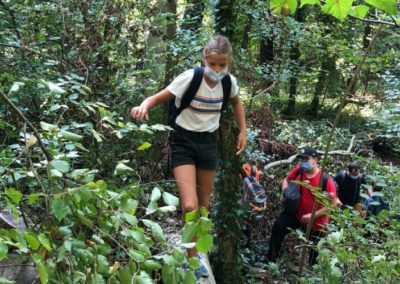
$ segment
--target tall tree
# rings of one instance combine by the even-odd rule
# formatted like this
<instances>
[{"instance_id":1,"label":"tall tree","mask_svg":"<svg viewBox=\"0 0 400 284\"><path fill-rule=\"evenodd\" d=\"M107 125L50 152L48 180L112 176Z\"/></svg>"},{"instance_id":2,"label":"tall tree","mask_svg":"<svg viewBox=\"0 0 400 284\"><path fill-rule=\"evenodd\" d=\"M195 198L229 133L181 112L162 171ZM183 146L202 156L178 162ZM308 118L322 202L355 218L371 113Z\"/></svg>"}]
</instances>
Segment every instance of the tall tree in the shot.
<instances>
[{"instance_id":1,"label":"tall tree","mask_svg":"<svg viewBox=\"0 0 400 284\"><path fill-rule=\"evenodd\" d=\"M300 64L299 59L300 59L299 38L296 33L293 37L289 55L290 63L291 67L290 68L291 70L289 82L289 96L288 100L287 105L283 112L286 115L290 116L294 115L295 109L296 98L298 83L298 77ZM304 9L298 9L295 14L295 18L298 22L302 22L305 15Z\"/></svg>"},{"instance_id":2,"label":"tall tree","mask_svg":"<svg viewBox=\"0 0 400 284\"><path fill-rule=\"evenodd\" d=\"M236 142L238 130L234 121L232 112L229 112L223 116L220 129L221 149L221 169L216 192L216 197L215 216L214 221L216 225L215 229L217 236L216 244L217 250L217 255L214 264L215 270L215 276L218 283L242 283L241 263L239 255L240 239L243 234L241 228L243 221L243 217L240 213L240 206L242 182L239 177L239 170L240 164L239 157L235 154L236 150ZM216 33L222 34L230 38L234 46L235 41L234 24L234 14L233 12L235 1L225 0L220 2L216 5L215 22L215 29Z\"/></svg>"},{"instance_id":3,"label":"tall tree","mask_svg":"<svg viewBox=\"0 0 400 284\"><path fill-rule=\"evenodd\" d=\"M185 8L182 26L182 29L188 30L197 31L201 28L203 17L203 13L205 8L205 4L203 0L188 0Z\"/></svg>"}]
</instances>

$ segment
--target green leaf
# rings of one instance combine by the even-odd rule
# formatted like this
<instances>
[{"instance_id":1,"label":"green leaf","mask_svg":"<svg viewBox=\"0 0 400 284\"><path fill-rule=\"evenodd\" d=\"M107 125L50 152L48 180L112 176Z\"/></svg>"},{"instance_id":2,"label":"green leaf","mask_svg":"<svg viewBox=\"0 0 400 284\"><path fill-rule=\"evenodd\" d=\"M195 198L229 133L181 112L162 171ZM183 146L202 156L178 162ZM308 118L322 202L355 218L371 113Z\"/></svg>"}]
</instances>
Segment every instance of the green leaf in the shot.
<instances>
[{"instance_id":1,"label":"green leaf","mask_svg":"<svg viewBox=\"0 0 400 284\"><path fill-rule=\"evenodd\" d=\"M91 129L91 132L93 136L98 143L101 143L103 141L102 136L103 138L105 137L96 131L97 130Z\"/></svg>"},{"instance_id":2,"label":"green leaf","mask_svg":"<svg viewBox=\"0 0 400 284\"><path fill-rule=\"evenodd\" d=\"M162 229L160 225L157 223L153 221L146 219L142 219L142 220L146 227L150 228L153 236L154 236L154 238L163 242L165 242L166 238Z\"/></svg>"},{"instance_id":3,"label":"green leaf","mask_svg":"<svg viewBox=\"0 0 400 284\"><path fill-rule=\"evenodd\" d=\"M161 192L159 188L158 187L154 187L151 194L150 200L151 202L155 202L159 200L161 196Z\"/></svg>"},{"instance_id":4,"label":"green leaf","mask_svg":"<svg viewBox=\"0 0 400 284\"><path fill-rule=\"evenodd\" d=\"M59 94L63 94L67 92L64 90L58 85L54 83L47 81L46 81L42 79L39 83L40 83L49 89L50 91L51 92Z\"/></svg>"},{"instance_id":5,"label":"green leaf","mask_svg":"<svg viewBox=\"0 0 400 284\"><path fill-rule=\"evenodd\" d=\"M162 195L164 202L168 205L177 207L179 204L179 198L169 193L164 191Z\"/></svg>"},{"instance_id":6,"label":"green leaf","mask_svg":"<svg viewBox=\"0 0 400 284\"><path fill-rule=\"evenodd\" d=\"M159 212L164 213L174 212L178 209L174 206L162 206L164 207L159 207L158 210Z\"/></svg>"},{"instance_id":7,"label":"green leaf","mask_svg":"<svg viewBox=\"0 0 400 284\"><path fill-rule=\"evenodd\" d=\"M69 166L68 162L61 160L54 160L50 162L50 164L51 168L56 170L62 173L64 173L68 172L70 167Z\"/></svg>"},{"instance_id":8,"label":"green leaf","mask_svg":"<svg viewBox=\"0 0 400 284\"><path fill-rule=\"evenodd\" d=\"M201 208L200 206L200 214L202 217L206 217L207 218L209 213L207 209L207 207L206 209L203 205Z\"/></svg>"},{"instance_id":9,"label":"green leaf","mask_svg":"<svg viewBox=\"0 0 400 284\"><path fill-rule=\"evenodd\" d=\"M65 139L73 142L82 140L83 138L83 136L77 134L64 130L60 132L61 136Z\"/></svg>"},{"instance_id":10,"label":"green leaf","mask_svg":"<svg viewBox=\"0 0 400 284\"><path fill-rule=\"evenodd\" d=\"M212 248L213 244L213 239L211 235L207 234L208 235L204 235L199 238L196 243L196 248L197 248L199 252L206 253Z\"/></svg>"},{"instance_id":11,"label":"green leaf","mask_svg":"<svg viewBox=\"0 0 400 284\"><path fill-rule=\"evenodd\" d=\"M115 175L122 175L126 174L130 172L134 172L134 170L128 166L127 166L123 163L118 163L118 164L115 169L114 174Z\"/></svg>"},{"instance_id":12,"label":"green leaf","mask_svg":"<svg viewBox=\"0 0 400 284\"><path fill-rule=\"evenodd\" d=\"M47 251L51 251L52 249L50 243L50 242L46 236L43 233L38 236L38 239L41 244Z\"/></svg>"},{"instance_id":13,"label":"green leaf","mask_svg":"<svg viewBox=\"0 0 400 284\"><path fill-rule=\"evenodd\" d=\"M183 283L188 284L196 284L197 282L197 280L195 274L194 275L193 271L189 270L185 270L184 274Z\"/></svg>"},{"instance_id":14,"label":"green leaf","mask_svg":"<svg viewBox=\"0 0 400 284\"><path fill-rule=\"evenodd\" d=\"M140 146L137 148L137 150L142 151L147 149L151 147L152 145L151 143L147 142L144 143Z\"/></svg>"},{"instance_id":15,"label":"green leaf","mask_svg":"<svg viewBox=\"0 0 400 284\"><path fill-rule=\"evenodd\" d=\"M212 223L210 219L203 217L201 217L199 223L199 228L201 233L206 233L210 231L211 231L212 225Z\"/></svg>"},{"instance_id":16,"label":"green leaf","mask_svg":"<svg viewBox=\"0 0 400 284\"><path fill-rule=\"evenodd\" d=\"M15 93L19 91L20 87L23 87L24 85L24 83L22 82L14 82L8 93L10 95L11 93Z\"/></svg>"},{"instance_id":17,"label":"green leaf","mask_svg":"<svg viewBox=\"0 0 400 284\"><path fill-rule=\"evenodd\" d=\"M195 269L201 268L200 267L200 262L198 258L199 257L190 257L189 261L188 261L190 268Z\"/></svg>"},{"instance_id":18,"label":"green leaf","mask_svg":"<svg viewBox=\"0 0 400 284\"><path fill-rule=\"evenodd\" d=\"M28 243L31 248L35 251L39 248L40 244L38 240L35 235L29 232L24 232L24 237L25 239Z\"/></svg>"},{"instance_id":19,"label":"green leaf","mask_svg":"<svg viewBox=\"0 0 400 284\"><path fill-rule=\"evenodd\" d=\"M388 15L393 16L397 14L397 1L395 0L365 0L365 2L387 13Z\"/></svg>"},{"instance_id":20,"label":"green leaf","mask_svg":"<svg viewBox=\"0 0 400 284\"><path fill-rule=\"evenodd\" d=\"M0 243L0 261L1 261L7 257L8 251L8 246L6 244L2 243Z\"/></svg>"},{"instance_id":21,"label":"green leaf","mask_svg":"<svg viewBox=\"0 0 400 284\"><path fill-rule=\"evenodd\" d=\"M271 12L277 15L285 16L289 14L289 13L293 14L296 12L297 6L298 5L297 0L271 0L270 5Z\"/></svg>"},{"instance_id":22,"label":"green leaf","mask_svg":"<svg viewBox=\"0 0 400 284\"><path fill-rule=\"evenodd\" d=\"M129 267L127 266L121 270L118 274L117 277L120 281L120 283L124 283L123 284L127 283L131 283L132 277L133 277L133 273L131 273Z\"/></svg>"},{"instance_id":23,"label":"green leaf","mask_svg":"<svg viewBox=\"0 0 400 284\"><path fill-rule=\"evenodd\" d=\"M33 257L34 262L36 266L36 269L38 273L42 284L44 284L48 282L48 275L45 264L43 262L39 255L34 254Z\"/></svg>"},{"instance_id":24,"label":"green leaf","mask_svg":"<svg viewBox=\"0 0 400 284\"><path fill-rule=\"evenodd\" d=\"M133 283L142 284L153 284L155 283L151 278L145 271L141 271L139 275L137 276L136 277L135 282Z\"/></svg>"},{"instance_id":25,"label":"green leaf","mask_svg":"<svg viewBox=\"0 0 400 284\"><path fill-rule=\"evenodd\" d=\"M62 221L67 214L68 208L64 201L61 199L56 199L51 201L51 210L52 214L56 217L58 221Z\"/></svg>"},{"instance_id":26,"label":"green leaf","mask_svg":"<svg viewBox=\"0 0 400 284\"><path fill-rule=\"evenodd\" d=\"M338 20L343 21L351 11L352 7L353 0L327 0L325 5L321 8L323 12L333 16L338 19Z\"/></svg>"},{"instance_id":27,"label":"green leaf","mask_svg":"<svg viewBox=\"0 0 400 284\"><path fill-rule=\"evenodd\" d=\"M150 271L161 269L162 265L157 261L153 260L146 260L142 265L142 267L148 272L152 272Z\"/></svg>"},{"instance_id":28,"label":"green leaf","mask_svg":"<svg viewBox=\"0 0 400 284\"><path fill-rule=\"evenodd\" d=\"M145 261L145 257L143 256L141 252L133 249L132 249L130 250L129 251L129 256L134 260L137 262L141 262Z\"/></svg>"},{"instance_id":29,"label":"green leaf","mask_svg":"<svg viewBox=\"0 0 400 284\"><path fill-rule=\"evenodd\" d=\"M198 210L194 210L185 214L185 223L190 222L191 222L195 221L199 219L199 214Z\"/></svg>"},{"instance_id":30,"label":"green leaf","mask_svg":"<svg viewBox=\"0 0 400 284\"><path fill-rule=\"evenodd\" d=\"M187 243L192 242L193 239L198 229L199 222L187 222L181 231L182 243Z\"/></svg>"},{"instance_id":31,"label":"green leaf","mask_svg":"<svg viewBox=\"0 0 400 284\"><path fill-rule=\"evenodd\" d=\"M319 4L320 2L320 0L301 0L300 8L304 6L305 5L310 5Z\"/></svg>"},{"instance_id":32,"label":"green leaf","mask_svg":"<svg viewBox=\"0 0 400 284\"><path fill-rule=\"evenodd\" d=\"M41 194L39 193L32 193L34 194L30 194L28 197L28 204L32 205L32 204L36 203L38 199Z\"/></svg>"},{"instance_id":33,"label":"green leaf","mask_svg":"<svg viewBox=\"0 0 400 284\"><path fill-rule=\"evenodd\" d=\"M121 210L130 214L134 215L138 206L138 201L130 198L126 200L123 200L121 203Z\"/></svg>"},{"instance_id":34,"label":"green leaf","mask_svg":"<svg viewBox=\"0 0 400 284\"><path fill-rule=\"evenodd\" d=\"M360 18L365 18L369 10L369 7L364 5L359 5L354 7L350 13L351 16L354 16Z\"/></svg>"},{"instance_id":35,"label":"green leaf","mask_svg":"<svg viewBox=\"0 0 400 284\"><path fill-rule=\"evenodd\" d=\"M10 188L6 190L6 194L14 203L18 205L20 202L22 198L22 193L13 188Z\"/></svg>"},{"instance_id":36,"label":"green leaf","mask_svg":"<svg viewBox=\"0 0 400 284\"><path fill-rule=\"evenodd\" d=\"M147 207L146 210L146 215L152 214L153 213L157 211L158 207L158 206L157 202L150 202Z\"/></svg>"},{"instance_id":37,"label":"green leaf","mask_svg":"<svg viewBox=\"0 0 400 284\"><path fill-rule=\"evenodd\" d=\"M50 172L50 177L53 178L60 178L62 177L62 173L60 171L53 169L51 169Z\"/></svg>"},{"instance_id":38,"label":"green leaf","mask_svg":"<svg viewBox=\"0 0 400 284\"><path fill-rule=\"evenodd\" d=\"M58 130L58 126L53 124L51 124L41 121L40 124L41 128L44 130L49 132L56 131Z\"/></svg>"}]
</instances>

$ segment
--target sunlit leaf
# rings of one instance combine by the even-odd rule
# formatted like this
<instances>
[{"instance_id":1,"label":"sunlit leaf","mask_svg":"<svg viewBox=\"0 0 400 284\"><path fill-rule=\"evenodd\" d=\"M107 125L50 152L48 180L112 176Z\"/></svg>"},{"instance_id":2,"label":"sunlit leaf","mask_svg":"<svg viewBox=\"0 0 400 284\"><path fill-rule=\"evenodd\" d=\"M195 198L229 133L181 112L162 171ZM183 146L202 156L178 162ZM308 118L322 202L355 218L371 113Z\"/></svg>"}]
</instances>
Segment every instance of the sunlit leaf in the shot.
<instances>
[{"instance_id":1,"label":"sunlit leaf","mask_svg":"<svg viewBox=\"0 0 400 284\"><path fill-rule=\"evenodd\" d=\"M179 198L169 193L164 191L162 195L164 202L168 205L177 207L179 204Z\"/></svg>"},{"instance_id":2,"label":"sunlit leaf","mask_svg":"<svg viewBox=\"0 0 400 284\"><path fill-rule=\"evenodd\" d=\"M325 5L322 7L322 11L333 16L338 19L338 20L343 21L351 11L352 7L353 0L327 0Z\"/></svg>"},{"instance_id":3,"label":"sunlit leaf","mask_svg":"<svg viewBox=\"0 0 400 284\"><path fill-rule=\"evenodd\" d=\"M61 160L52 160L50 163L51 168L56 170L62 173L64 173L68 172L70 167L69 166L68 162Z\"/></svg>"},{"instance_id":4,"label":"sunlit leaf","mask_svg":"<svg viewBox=\"0 0 400 284\"><path fill-rule=\"evenodd\" d=\"M41 121L40 124L41 128L46 131L50 132L58 130L58 126L53 124L51 124Z\"/></svg>"},{"instance_id":5,"label":"sunlit leaf","mask_svg":"<svg viewBox=\"0 0 400 284\"><path fill-rule=\"evenodd\" d=\"M393 16L397 14L397 1L395 0L365 0L365 2L387 13Z\"/></svg>"},{"instance_id":6,"label":"sunlit leaf","mask_svg":"<svg viewBox=\"0 0 400 284\"><path fill-rule=\"evenodd\" d=\"M350 15L360 18L365 18L369 10L369 7L364 5L360 5L353 7L352 12L351 10Z\"/></svg>"},{"instance_id":7,"label":"sunlit leaf","mask_svg":"<svg viewBox=\"0 0 400 284\"><path fill-rule=\"evenodd\" d=\"M320 2L320 0L301 0L300 8L303 7L303 6L308 4L309 5L319 4Z\"/></svg>"},{"instance_id":8,"label":"sunlit leaf","mask_svg":"<svg viewBox=\"0 0 400 284\"><path fill-rule=\"evenodd\" d=\"M22 82L14 82L12 86L9 91L9 94L18 92L20 89L20 88L24 86L24 83Z\"/></svg>"},{"instance_id":9,"label":"sunlit leaf","mask_svg":"<svg viewBox=\"0 0 400 284\"><path fill-rule=\"evenodd\" d=\"M6 194L15 204L19 204L22 198L22 193L17 190L13 188L10 188L6 190Z\"/></svg>"},{"instance_id":10,"label":"sunlit leaf","mask_svg":"<svg viewBox=\"0 0 400 284\"><path fill-rule=\"evenodd\" d=\"M161 192L159 188L158 187L154 187L151 194L150 199L151 202L155 202L159 200L161 197Z\"/></svg>"},{"instance_id":11,"label":"sunlit leaf","mask_svg":"<svg viewBox=\"0 0 400 284\"><path fill-rule=\"evenodd\" d=\"M208 235L204 235L199 238L196 243L196 247L199 252L206 253L212 248L213 244L213 239L211 235L207 234Z\"/></svg>"},{"instance_id":12,"label":"sunlit leaf","mask_svg":"<svg viewBox=\"0 0 400 284\"><path fill-rule=\"evenodd\" d=\"M64 130L60 132L61 136L65 139L73 142L82 140L83 138L83 136L77 134Z\"/></svg>"},{"instance_id":13,"label":"sunlit leaf","mask_svg":"<svg viewBox=\"0 0 400 284\"><path fill-rule=\"evenodd\" d=\"M137 150L142 151L147 149L151 147L152 145L151 143L147 142L144 143L140 146L137 148Z\"/></svg>"}]
</instances>

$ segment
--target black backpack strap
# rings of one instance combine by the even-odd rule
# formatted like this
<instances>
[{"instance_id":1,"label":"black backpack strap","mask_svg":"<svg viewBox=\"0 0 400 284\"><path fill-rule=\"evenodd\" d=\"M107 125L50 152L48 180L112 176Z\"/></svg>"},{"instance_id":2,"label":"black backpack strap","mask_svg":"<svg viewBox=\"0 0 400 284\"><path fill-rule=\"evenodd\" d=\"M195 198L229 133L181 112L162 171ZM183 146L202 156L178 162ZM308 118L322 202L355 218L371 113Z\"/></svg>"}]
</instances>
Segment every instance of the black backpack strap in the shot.
<instances>
[{"instance_id":1,"label":"black backpack strap","mask_svg":"<svg viewBox=\"0 0 400 284\"><path fill-rule=\"evenodd\" d=\"M180 106L181 107L177 108L175 119L177 118L184 109L188 107L195 96L198 90L199 89L203 78L204 70L202 67L198 67L194 69L194 75L192 80L188 88L184 94L181 100Z\"/></svg>"},{"instance_id":2,"label":"black backpack strap","mask_svg":"<svg viewBox=\"0 0 400 284\"><path fill-rule=\"evenodd\" d=\"M295 176L293 180L297 180L295 179L300 175L301 175L301 179L300 181L304 180L303 179L303 177L304 169L300 167L297 171L296 170Z\"/></svg>"},{"instance_id":3,"label":"black backpack strap","mask_svg":"<svg viewBox=\"0 0 400 284\"><path fill-rule=\"evenodd\" d=\"M329 181L330 175L328 173L324 172L323 171L322 187L322 191L326 191L327 187L328 179Z\"/></svg>"},{"instance_id":4,"label":"black backpack strap","mask_svg":"<svg viewBox=\"0 0 400 284\"><path fill-rule=\"evenodd\" d=\"M223 94L223 102L221 110L222 111L225 109L230 97L232 85L231 76L228 74L223 78L221 82L222 82Z\"/></svg>"},{"instance_id":5,"label":"black backpack strap","mask_svg":"<svg viewBox=\"0 0 400 284\"><path fill-rule=\"evenodd\" d=\"M240 171L240 172L242 179L246 179L244 178L248 177L244 169L242 167Z\"/></svg>"},{"instance_id":6,"label":"black backpack strap","mask_svg":"<svg viewBox=\"0 0 400 284\"><path fill-rule=\"evenodd\" d=\"M250 174L250 176L255 177L256 177L256 173L254 167L256 167L250 164L251 169Z\"/></svg>"}]
</instances>

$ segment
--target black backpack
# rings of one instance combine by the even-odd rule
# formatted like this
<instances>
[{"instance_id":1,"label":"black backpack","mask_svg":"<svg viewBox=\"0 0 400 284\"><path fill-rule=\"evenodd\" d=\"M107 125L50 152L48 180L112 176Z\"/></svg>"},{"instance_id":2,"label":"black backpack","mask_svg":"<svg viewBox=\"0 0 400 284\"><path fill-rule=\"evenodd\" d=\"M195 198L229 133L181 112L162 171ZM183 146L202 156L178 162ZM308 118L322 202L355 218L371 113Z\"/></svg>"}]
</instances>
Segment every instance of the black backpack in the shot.
<instances>
[{"instance_id":1,"label":"black backpack","mask_svg":"<svg viewBox=\"0 0 400 284\"><path fill-rule=\"evenodd\" d=\"M245 204L249 209L252 218L256 219L260 219L264 216L264 212L267 206L267 200L268 198L263 187L256 178L255 173L254 167L252 165L251 169L251 173L249 177L243 169L241 171L241 175L243 179L243 185L244 183L243 192L243 200Z\"/></svg>"},{"instance_id":2,"label":"black backpack","mask_svg":"<svg viewBox=\"0 0 400 284\"><path fill-rule=\"evenodd\" d=\"M179 108L177 108L175 102L175 98L171 100L169 104L168 115L168 124L174 128L176 119L184 109L188 107L195 96L201 84L203 77L204 71L204 67L198 67L194 69L194 75L192 80L188 88L182 97L181 102ZM221 80L223 91L223 102L221 112L224 110L228 102L230 96L232 84L231 79L229 74Z\"/></svg>"},{"instance_id":3,"label":"black backpack","mask_svg":"<svg viewBox=\"0 0 400 284\"><path fill-rule=\"evenodd\" d=\"M284 189L283 194L284 199L285 197L284 206L284 211L285 211L290 214L295 215L297 211L299 204L301 193L299 186L291 181L290 181L287 187ZM326 192L327 184L329 177L330 177L328 173L324 172L323 171L322 190ZM294 178L293 181L295 181L298 176L301 175L301 177L300 182L301 180L302 182L303 178L304 169L300 168L299 168L296 173Z\"/></svg>"}]
</instances>

